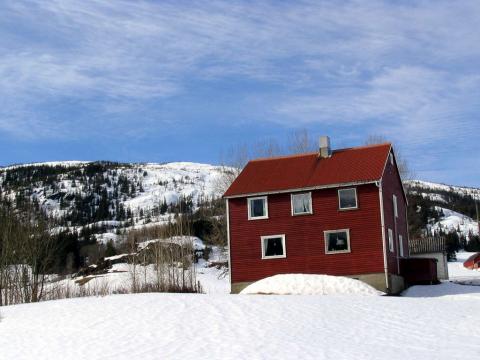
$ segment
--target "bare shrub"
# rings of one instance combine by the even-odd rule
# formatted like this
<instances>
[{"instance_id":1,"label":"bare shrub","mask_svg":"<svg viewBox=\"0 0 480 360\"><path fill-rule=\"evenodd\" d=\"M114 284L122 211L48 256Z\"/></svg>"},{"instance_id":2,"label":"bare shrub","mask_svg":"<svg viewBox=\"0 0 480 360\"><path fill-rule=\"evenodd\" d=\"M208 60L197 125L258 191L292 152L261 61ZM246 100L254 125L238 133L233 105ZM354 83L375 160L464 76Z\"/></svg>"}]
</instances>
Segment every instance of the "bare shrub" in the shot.
<instances>
[{"instance_id":1,"label":"bare shrub","mask_svg":"<svg viewBox=\"0 0 480 360\"><path fill-rule=\"evenodd\" d=\"M185 222L181 215L175 223L140 232L136 230L127 236L132 250L137 254L131 257L129 263L130 268L131 292L135 293L140 292L201 292L201 288L196 279L196 271L193 263L195 256L193 244L188 236L191 226Z\"/></svg>"}]
</instances>

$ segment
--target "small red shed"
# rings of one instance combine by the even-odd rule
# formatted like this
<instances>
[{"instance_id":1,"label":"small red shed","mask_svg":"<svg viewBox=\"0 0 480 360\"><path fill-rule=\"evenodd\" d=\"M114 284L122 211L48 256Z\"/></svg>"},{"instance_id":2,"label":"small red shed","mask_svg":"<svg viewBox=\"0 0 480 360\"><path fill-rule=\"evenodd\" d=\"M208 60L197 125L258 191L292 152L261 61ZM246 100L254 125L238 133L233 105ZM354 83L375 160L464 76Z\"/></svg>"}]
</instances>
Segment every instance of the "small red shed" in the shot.
<instances>
[{"instance_id":1,"label":"small red shed","mask_svg":"<svg viewBox=\"0 0 480 360\"><path fill-rule=\"evenodd\" d=\"M329 137L321 137L318 152L289 156L251 160L225 193L228 231L231 292L237 293L253 282L272 275L290 273L341 275L360 279L385 292L394 293L401 291L404 285L400 272L400 258L408 257L408 237L406 213L407 203L392 147L390 143L335 150L331 150Z\"/></svg>"},{"instance_id":2,"label":"small red shed","mask_svg":"<svg viewBox=\"0 0 480 360\"><path fill-rule=\"evenodd\" d=\"M480 252L470 256L463 264L465 268L471 269L471 270L480 268Z\"/></svg>"}]
</instances>

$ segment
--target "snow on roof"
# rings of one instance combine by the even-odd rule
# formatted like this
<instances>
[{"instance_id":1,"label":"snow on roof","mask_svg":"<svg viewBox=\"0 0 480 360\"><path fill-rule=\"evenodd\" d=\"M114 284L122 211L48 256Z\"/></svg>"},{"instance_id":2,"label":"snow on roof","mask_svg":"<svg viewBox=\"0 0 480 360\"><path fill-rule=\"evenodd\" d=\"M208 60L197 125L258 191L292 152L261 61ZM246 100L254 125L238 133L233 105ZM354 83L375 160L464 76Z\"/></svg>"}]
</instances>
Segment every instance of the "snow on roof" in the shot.
<instances>
[{"instance_id":1,"label":"snow on roof","mask_svg":"<svg viewBox=\"0 0 480 360\"><path fill-rule=\"evenodd\" d=\"M256 282L246 287L240 294L263 294L286 295L328 295L349 294L372 295L380 295L381 293L369 285L361 281L345 277L324 275L304 274L283 274L266 278Z\"/></svg>"}]
</instances>

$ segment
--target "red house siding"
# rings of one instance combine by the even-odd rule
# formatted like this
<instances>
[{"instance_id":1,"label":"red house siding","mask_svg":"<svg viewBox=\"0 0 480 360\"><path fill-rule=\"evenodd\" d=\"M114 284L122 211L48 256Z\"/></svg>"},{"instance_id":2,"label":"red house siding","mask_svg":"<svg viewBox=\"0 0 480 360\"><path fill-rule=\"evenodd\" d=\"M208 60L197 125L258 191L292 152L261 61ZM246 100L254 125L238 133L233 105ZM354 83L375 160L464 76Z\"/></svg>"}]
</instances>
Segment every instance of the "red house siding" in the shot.
<instances>
[{"instance_id":1,"label":"red house siding","mask_svg":"<svg viewBox=\"0 0 480 360\"><path fill-rule=\"evenodd\" d=\"M399 235L402 235L403 239L403 251L404 257L408 257L408 233L406 217L406 209L407 205L403 193L402 184L398 172L397 167L391 164L389 160L387 162L382 182L383 201L385 228L385 236L387 256L388 272L392 274L399 275L399 259L400 255L399 244ZM389 251L388 235L388 229L393 230L394 246L394 252ZM396 219L394 215L393 202L393 195L396 195L397 200L398 216Z\"/></svg>"},{"instance_id":2,"label":"red house siding","mask_svg":"<svg viewBox=\"0 0 480 360\"><path fill-rule=\"evenodd\" d=\"M357 186L358 209L343 211L338 209L338 189L324 189L312 191L312 201L313 215L291 216L291 193L268 195L268 219L256 220L247 220L247 197L229 199L231 275L231 283L254 281L280 273L308 273L338 275L347 275L377 273L384 272L383 250L381 232L379 190L375 184ZM350 253L332 254L325 254L324 231L341 229L350 228ZM272 259L261 259L261 236L285 234L286 258Z\"/></svg>"}]
</instances>

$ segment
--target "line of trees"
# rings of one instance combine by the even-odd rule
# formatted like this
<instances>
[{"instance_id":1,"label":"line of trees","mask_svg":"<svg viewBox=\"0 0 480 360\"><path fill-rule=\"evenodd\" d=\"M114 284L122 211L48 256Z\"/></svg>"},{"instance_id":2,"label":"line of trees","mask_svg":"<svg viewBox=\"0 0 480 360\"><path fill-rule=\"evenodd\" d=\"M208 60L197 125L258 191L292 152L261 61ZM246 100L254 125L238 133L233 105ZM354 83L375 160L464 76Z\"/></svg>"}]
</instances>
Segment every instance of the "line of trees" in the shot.
<instances>
[{"instance_id":1,"label":"line of trees","mask_svg":"<svg viewBox=\"0 0 480 360\"><path fill-rule=\"evenodd\" d=\"M48 219L31 207L22 209L13 208L12 204L4 199L0 199L0 306L18 303L41 301L45 294L45 285L49 271L53 267L56 250L56 243L50 233L50 228Z\"/></svg>"}]
</instances>

